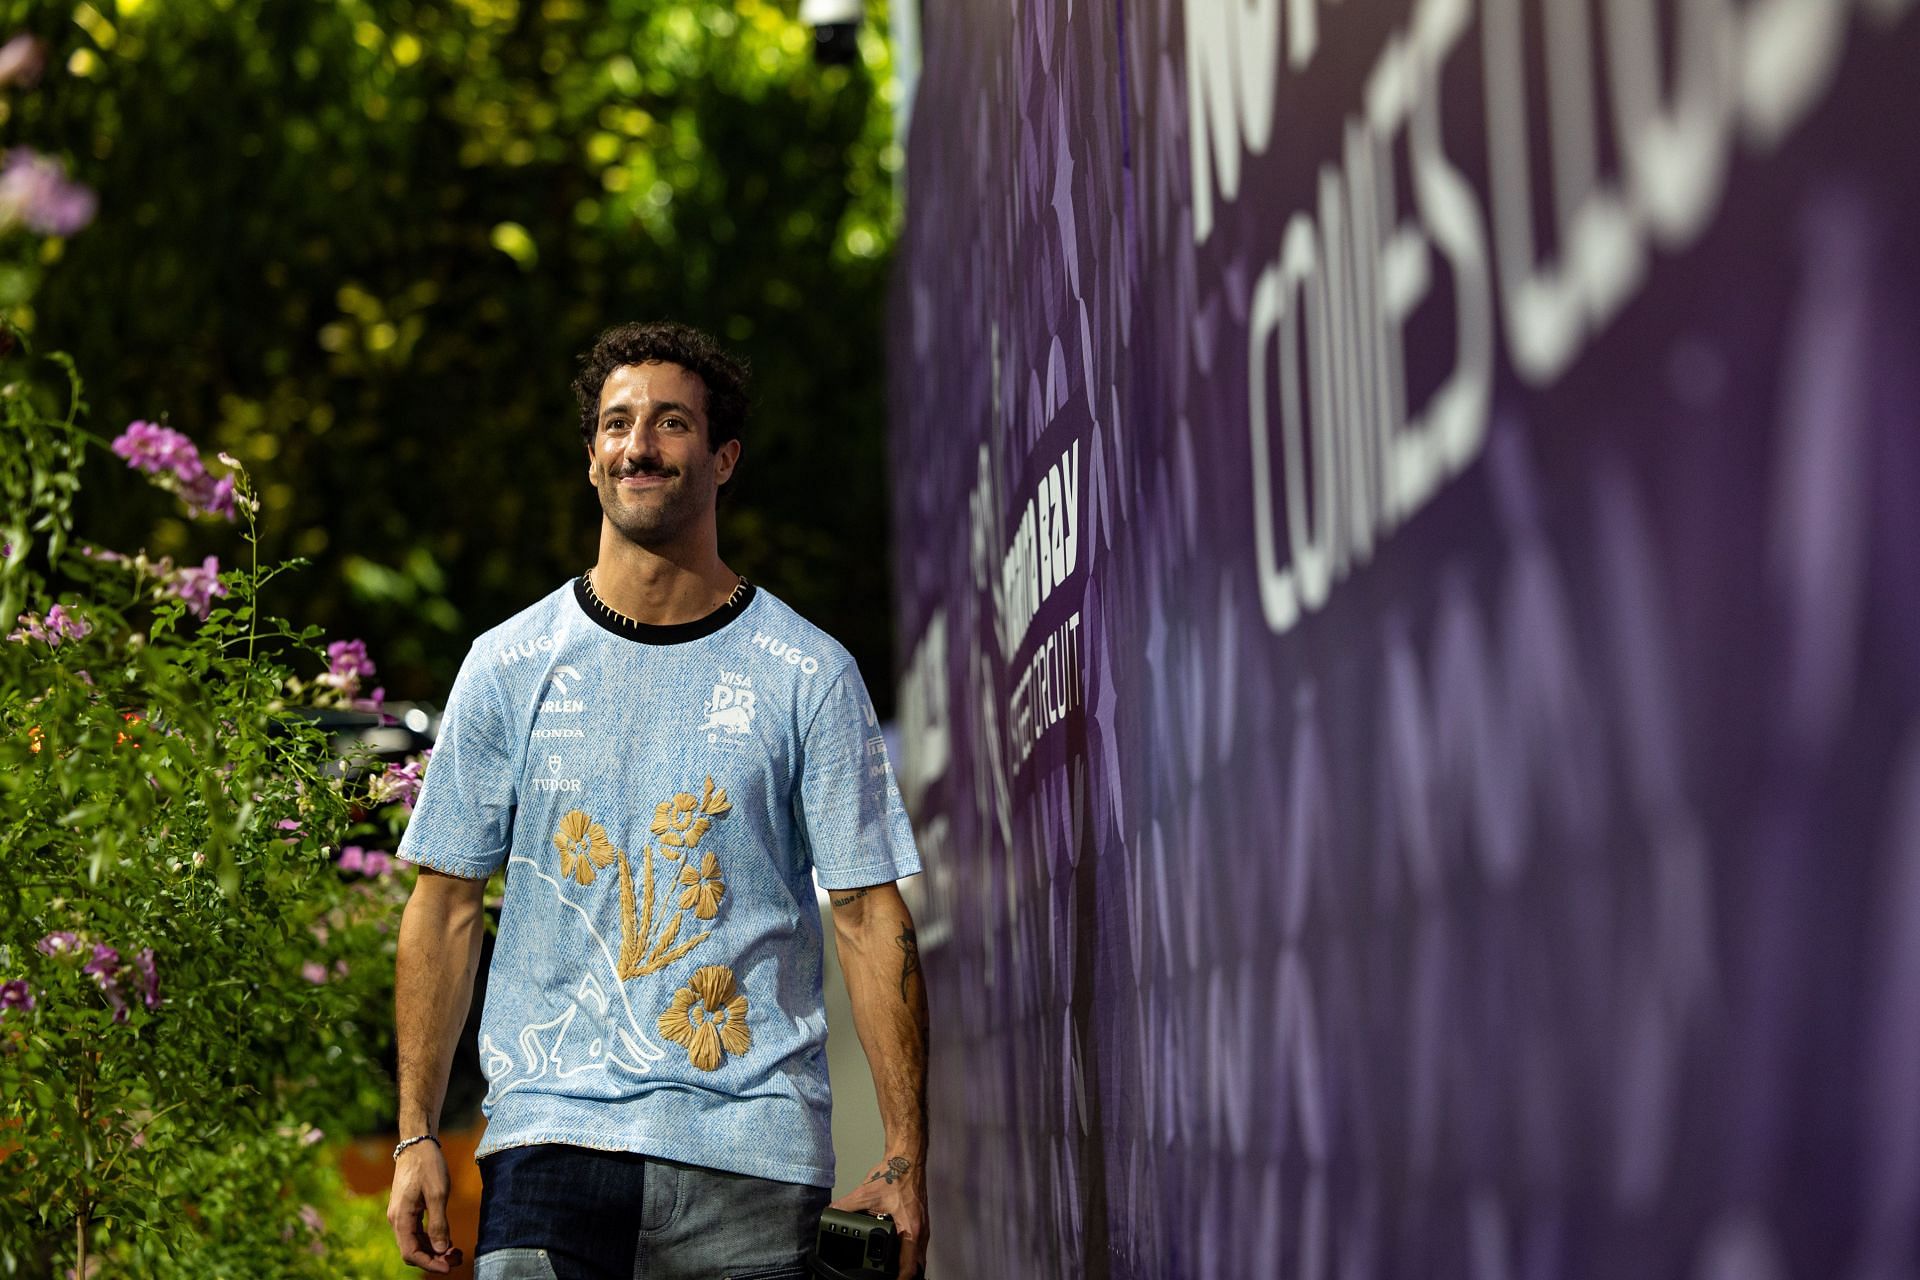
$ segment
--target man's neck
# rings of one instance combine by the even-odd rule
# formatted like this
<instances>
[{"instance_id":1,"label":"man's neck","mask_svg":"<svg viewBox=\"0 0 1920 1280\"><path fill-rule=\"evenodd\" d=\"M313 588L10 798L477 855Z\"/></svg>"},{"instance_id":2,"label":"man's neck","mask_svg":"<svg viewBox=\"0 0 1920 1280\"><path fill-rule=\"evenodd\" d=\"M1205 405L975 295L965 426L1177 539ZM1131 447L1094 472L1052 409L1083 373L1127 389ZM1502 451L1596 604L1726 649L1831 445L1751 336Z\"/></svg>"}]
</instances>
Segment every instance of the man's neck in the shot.
<instances>
[{"instance_id":1,"label":"man's neck","mask_svg":"<svg viewBox=\"0 0 1920 1280\"><path fill-rule=\"evenodd\" d=\"M727 567L711 542L695 547L646 548L638 545L603 527L599 556L591 577L594 593L611 609L637 622L650 625L669 625L697 621L724 604L739 583L739 576Z\"/></svg>"}]
</instances>

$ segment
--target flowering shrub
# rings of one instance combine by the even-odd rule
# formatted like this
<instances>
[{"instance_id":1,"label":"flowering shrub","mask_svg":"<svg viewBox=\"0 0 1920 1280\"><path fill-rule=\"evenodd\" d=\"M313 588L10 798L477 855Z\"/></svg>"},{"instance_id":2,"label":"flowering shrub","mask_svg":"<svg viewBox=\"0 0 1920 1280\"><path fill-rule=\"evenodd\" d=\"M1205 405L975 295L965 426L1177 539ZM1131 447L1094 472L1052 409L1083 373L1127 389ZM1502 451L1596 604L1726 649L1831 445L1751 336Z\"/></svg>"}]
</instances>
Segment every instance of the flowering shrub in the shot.
<instances>
[{"instance_id":1,"label":"flowering shrub","mask_svg":"<svg viewBox=\"0 0 1920 1280\"><path fill-rule=\"evenodd\" d=\"M73 542L72 507L89 443L143 472L202 519L241 522L249 548L258 503L244 473L227 461L217 476L185 434L139 421L109 444L83 429L80 380L66 364L67 388L56 397L23 377L0 386L0 842L0 1192L0 1270L13 1275L338 1275L317 1201L329 1192L324 1134L383 1125L391 1112L388 1081L371 1065L387 1036L393 926L405 872L381 847L405 819L424 760L386 771L337 756L312 708L376 706L360 687L376 670L363 645L296 629L261 609L262 593L290 566L223 568L212 555L195 566Z\"/></svg>"}]
</instances>

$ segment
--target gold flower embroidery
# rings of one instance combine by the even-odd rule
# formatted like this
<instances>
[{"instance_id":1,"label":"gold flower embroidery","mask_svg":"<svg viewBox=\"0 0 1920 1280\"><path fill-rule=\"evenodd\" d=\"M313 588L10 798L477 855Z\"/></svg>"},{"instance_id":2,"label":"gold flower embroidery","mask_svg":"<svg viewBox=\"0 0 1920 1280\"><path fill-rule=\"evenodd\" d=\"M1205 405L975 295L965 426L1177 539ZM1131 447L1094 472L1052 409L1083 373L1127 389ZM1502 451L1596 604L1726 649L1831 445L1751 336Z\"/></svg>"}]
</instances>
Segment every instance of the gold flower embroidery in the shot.
<instances>
[{"instance_id":1,"label":"gold flower embroidery","mask_svg":"<svg viewBox=\"0 0 1920 1280\"><path fill-rule=\"evenodd\" d=\"M684 866L678 882L686 887L679 900L679 908L683 910L692 909L699 919L710 920L715 917L726 888L716 856L710 850L705 856L701 866L697 871L690 863Z\"/></svg>"},{"instance_id":2,"label":"gold flower embroidery","mask_svg":"<svg viewBox=\"0 0 1920 1280\"><path fill-rule=\"evenodd\" d=\"M661 1035L687 1048L692 1066L704 1071L716 1071L727 1053L737 1057L746 1053L751 1045L751 1032L747 1025L748 1001L737 991L734 974L728 966L714 965L697 968L686 986L676 992L668 1008L657 1019Z\"/></svg>"},{"instance_id":3,"label":"gold flower embroidery","mask_svg":"<svg viewBox=\"0 0 1920 1280\"><path fill-rule=\"evenodd\" d=\"M615 971L622 981L655 973L681 959L710 936L710 929L682 941L679 936L688 911L703 921L715 919L726 890L718 858L708 849L698 870L689 862L682 863L678 909L668 907L674 881L668 880L657 897L653 856L679 862L732 806L725 791L707 777L701 794L677 793L657 806L650 830L661 839L658 849L647 845L640 850L637 869L625 851L616 849L620 889L621 947Z\"/></svg>"},{"instance_id":4,"label":"gold flower embroidery","mask_svg":"<svg viewBox=\"0 0 1920 1280\"><path fill-rule=\"evenodd\" d=\"M670 799L658 804L650 829L660 840L662 854L671 859L679 859L682 850L694 849L703 835L711 828L712 818L729 811L731 807L723 788L716 789L710 776L705 780L704 795L697 797L690 793L678 793Z\"/></svg>"},{"instance_id":5,"label":"gold flower embroidery","mask_svg":"<svg viewBox=\"0 0 1920 1280\"><path fill-rule=\"evenodd\" d=\"M578 809L565 814L553 839L560 856L563 877L571 876L582 886L592 885L596 867L607 867L615 861L616 854L602 825L592 821L588 814Z\"/></svg>"}]
</instances>

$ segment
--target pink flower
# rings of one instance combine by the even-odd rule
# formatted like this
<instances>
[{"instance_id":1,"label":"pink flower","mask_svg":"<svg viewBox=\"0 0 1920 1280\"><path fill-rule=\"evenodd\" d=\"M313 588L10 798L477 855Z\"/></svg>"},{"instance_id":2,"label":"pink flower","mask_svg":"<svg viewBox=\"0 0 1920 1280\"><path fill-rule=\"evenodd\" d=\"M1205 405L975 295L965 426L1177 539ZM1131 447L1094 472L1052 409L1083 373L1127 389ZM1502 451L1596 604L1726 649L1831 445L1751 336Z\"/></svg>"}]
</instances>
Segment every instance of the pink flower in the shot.
<instances>
[{"instance_id":1,"label":"pink flower","mask_svg":"<svg viewBox=\"0 0 1920 1280\"><path fill-rule=\"evenodd\" d=\"M44 955L54 956L79 950L80 945L78 937L71 931L56 931L44 936L35 946Z\"/></svg>"},{"instance_id":2,"label":"pink flower","mask_svg":"<svg viewBox=\"0 0 1920 1280\"><path fill-rule=\"evenodd\" d=\"M325 966L315 961L309 961L302 966L301 973L305 980L315 985L321 985L326 983L328 979L328 973Z\"/></svg>"},{"instance_id":3,"label":"pink flower","mask_svg":"<svg viewBox=\"0 0 1920 1280\"><path fill-rule=\"evenodd\" d=\"M36 614L21 615L21 626L8 635L8 639L17 643L24 643L29 640L37 640L56 648L65 639L80 639L90 632L91 626L82 618L66 610L64 606L55 604L43 620Z\"/></svg>"},{"instance_id":4,"label":"pink flower","mask_svg":"<svg viewBox=\"0 0 1920 1280\"><path fill-rule=\"evenodd\" d=\"M182 483L181 494L193 515L213 515L228 521L237 519L234 476L228 475L215 479L203 473L194 480Z\"/></svg>"},{"instance_id":5,"label":"pink flower","mask_svg":"<svg viewBox=\"0 0 1920 1280\"><path fill-rule=\"evenodd\" d=\"M143 420L135 420L112 442L111 449L133 468L156 477L180 495L193 515L213 515L229 521L238 518L234 476L214 477L207 472L202 457L191 439L178 431Z\"/></svg>"},{"instance_id":6,"label":"pink flower","mask_svg":"<svg viewBox=\"0 0 1920 1280\"><path fill-rule=\"evenodd\" d=\"M325 1136L324 1131L317 1127L311 1127L301 1135L301 1145L310 1147L317 1144L324 1140Z\"/></svg>"},{"instance_id":7,"label":"pink flower","mask_svg":"<svg viewBox=\"0 0 1920 1280\"><path fill-rule=\"evenodd\" d=\"M382 711L385 695L384 686L377 686L367 698L351 698L348 703L349 710L372 713L379 713L381 717L380 723L383 727L395 725L399 723L397 718Z\"/></svg>"},{"instance_id":8,"label":"pink flower","mask_svg":"<svg viewBox=\"0 0 1920 1280\"><path fill-rule=\"evenodd\" d=\"M44 67L46 52L45 43L30 34L19 34L0 46L0 87L17 84L23 87L29 87L36 83Z\"/></svg>"},{"instance_id":9,"label":"pink flower","mask_svg":"<svg viewBox=\"0 0 1920 1280\"><path fill-rule=\"evenodd\" d=\"M28 985L25 980L13 980L0 985L0 1017L4 1017L6 1012L16 1008L31 1011L35 1006L35 1000Z\"/></svg>"},{"instance_id":10,"label":"pink flower","mask_svg":"<svg viewBox=\"0 0 1920 1280\"><path fill-rule=\"evenodd\" d=\"M350 845L343 848L337 862L338 868L343 871L356 872L369 877L380 877L392 870L393 860L387 852L380 850L368 850L356 845Z\"/></svg>"},{"instance_id":11,"label":"pink flower","mask_svg":"<svg viewBox=\"0 0 1920 1280\"><path fill-rule=\"evenodd\" d=\"M171 476L183 484L193 482L205 475L205 468L197 448L187 436L173 429L143 420L134 420L111 444L112 452L126 460L130 467L148 474Z\"/></svg>"},{"instance_id":12,"label":"pink flower","mask_svg":"<svg viewBox=\"0 0 1920 1280\"><path fill-rule=\"evenodd\" d=\"M158 1008L161 1003L157 966L153 949L149 947L141 950L135 957L135 964L141 974L143 987L143 1001L149 1010Z\"/></svg>"},{"instance_id":13,"label":"pink flower","mask_svg":"<svg viewBox=\"0 0 1920 1280\"><path fill-rule=\"evenodd\" d=\"M15 147L7 153L4 169L0 169L0 225L23 224L38 235L69 236L89 225L97 212L97 200L92 190L67 178L63 165L26 147Z\"/></svg>"},{"instance_id":14,"label":"pink flower","mask_svg":"<svg viewBox=\"0 0 1920 1280\"><path fill-rule=\"evenodd\" d=\"M114 1022L119 1025L127 1021L128 1007L119 987L118 974L122 961L117 950L104 944L94 944L92 958L82 967L82 971L92 976L103 992L114 1012Z\"/></svg>"},{"instance_id":15,"label":"pink flower","mask_svg":"<svg viewBox=\"0 0 1920 1280\"><path fill-rule=\"evenodd\" d=\"M417 799L425 769L432 753L431 747L399 765L391 765L382 773L373 777L369 785L371 797L375 803L399 802L411 811Z\"/></svg>"},{"instance_id":16,"label":"pink flower","mask_svg":"<svg viewBox=\"0 0 1920 1280\"><path fill-rule=\"evenodd\" d=\"M357 711L378 712L385 696L384 687L376 687L369 698L357 698L362 678L375 675L376 667L367 654L364 641L355 639L330 642L328 646L329 670L317 678L316 683L335 690L346 696L348 708Z\"/></svg>"},{"instance_id":17,"label":"pink flower","mask_svg":"<svg viewBox=\"0 0 1920 1280\"><path fill-rule=\"evenodd\" d=\"M178 570L166 584L167 593L185 601L190 612L203 620L210 614L212 597L228 595L228 588L219 581L219 565L216 556L208 555L200 568L186 567Z\"/></svg>"},{"instance_id":18,"label":"pink flower","mask_svg":"<svg viewBox=\"0 0 1920 1280\"><path fill-rule=\"evenodd\" d=\"M92 958L82 966L82 971L92 976L103 986L110 981L120 965L120 956L116 949L104 944L94 944Z\"/></svg>"},{"instance_id":19,"label":"pink flower","mask_svg":"<svg viewBox=\"0 0 1920 1280\"><path fill-rule=\"evenodd\" d=\"M369 657L363 639L332 641L327 648L329 663L328 676L338 681L352 681L356 684L361 677L375 675L376 667Z\"/></svg>"},{"instance_id":20,"label":"pink flower","mask_svg":"<svg viewBox=\"0 0 1920 1280\"><path fill-rule=\"evenodd\" d=\"M60 638L81 639L91 630L91 626L83 619L66 611L63 605L56 604L49 611L46 618L46 627L52 643L57 644Z\"/></svg>"}]
</instances>

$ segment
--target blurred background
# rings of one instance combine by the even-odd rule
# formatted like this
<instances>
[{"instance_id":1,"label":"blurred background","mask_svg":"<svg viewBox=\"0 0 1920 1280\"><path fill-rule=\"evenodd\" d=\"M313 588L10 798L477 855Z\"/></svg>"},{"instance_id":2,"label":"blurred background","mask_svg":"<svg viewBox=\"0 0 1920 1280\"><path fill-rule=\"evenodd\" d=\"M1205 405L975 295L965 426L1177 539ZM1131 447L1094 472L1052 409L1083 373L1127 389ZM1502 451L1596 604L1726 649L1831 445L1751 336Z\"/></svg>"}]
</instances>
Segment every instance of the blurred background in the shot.
<instances>
[{"instance_id":1,"label":"blurred background","mask_svg":"<svg viewBox=\"0 0 1920 1280\"><path fill-rule=\"evenodd\" d=\"M304 557L315 567L283 581L301 621L365 638L390 698L440 697L470 639L590 563L598 527L568 387L575 357L610 323L671 316L713 331L751 360L755 403L740 482L721 516L729 562L841 636L885 699L890 658L883 529L883 292L899 216L886 6L820 34L791 3L511 0L291 4L268 0L105 0L78 4L13 2L0 7L5 32L42 42L37 90L10 96L0 140L64 160L99 201L84 234L51 237L0 273L0 308L43 350L67 350L81 363L99 429L165 416L210 451L227 450L255 472L263 492L262 560ZM165 554L233 553L130 497L140 478L101 465L89 476L80 519L103 542Z\"/></svg>"}]
</instances>

